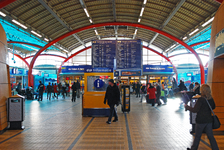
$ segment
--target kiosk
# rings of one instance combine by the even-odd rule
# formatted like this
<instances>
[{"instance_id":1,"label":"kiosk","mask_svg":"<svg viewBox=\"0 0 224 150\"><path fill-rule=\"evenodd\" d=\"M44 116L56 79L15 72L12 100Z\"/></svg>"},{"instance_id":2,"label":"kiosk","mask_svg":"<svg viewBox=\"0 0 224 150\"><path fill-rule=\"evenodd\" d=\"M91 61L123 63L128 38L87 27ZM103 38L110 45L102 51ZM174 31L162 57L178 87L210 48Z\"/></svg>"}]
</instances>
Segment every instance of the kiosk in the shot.
<instances>
[{"instance_id":1,"label":"kiosk","mask_svg":"<svg viewBox=\"0 0 224 150\"><path fill-rule=\"evenodd\" d=\"M110 112L109 106L106 104L104 104L104 99L106 91L108 85L108 81L109 79L113 79L113 69L111 68L94 68L90 69L86 69L84 73L84 77L85 83L84 93L82 101L82 115L85 116L109 116Z\"/></svg>"}]
</instances>

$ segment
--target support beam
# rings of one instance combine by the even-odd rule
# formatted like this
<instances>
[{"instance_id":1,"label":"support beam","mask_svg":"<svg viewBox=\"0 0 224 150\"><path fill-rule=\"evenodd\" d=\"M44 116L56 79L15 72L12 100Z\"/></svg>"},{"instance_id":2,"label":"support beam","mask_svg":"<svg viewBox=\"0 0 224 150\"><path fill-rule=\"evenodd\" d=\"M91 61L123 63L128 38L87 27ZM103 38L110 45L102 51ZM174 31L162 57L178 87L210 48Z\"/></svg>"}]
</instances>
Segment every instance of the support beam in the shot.
<instances>
[{"instance_id":1,"label":"support beam","mask_svg":"<svg viewBox=\"0 0 224 150\"><path fill-rule=\"evenodd\" d=\"M38 0L52 15L53 16L54 16L56 20L60 22L62 25L63 26L69 31L72 31L73 30L69 25L56 11L57 10L54 10L52 6L45 0ZM85 46L85 43L75 34L73 34L74 37L84 46Z\"/></svg>"},{"instance_id":2,"label":"support beam","mask_svg":"<svg viewBox=\"0 0 224 150\"><path fill-rule=\"evenodd\" d=\"M112 0L113 12L114 22L116 22L116 4L115 0ZM117 29L118 31L118 26L114 26L115 34L116 40L118 38L118 34Z\"/></svg>"},{"instance_id":3,"label":"support beam","mask_svg":"<svg viewBox=\"0 0 224 150\"><path fill-rule=\"evenodd\" d=\"M69 60L82 52L83 52L93 47L91 46L85 48L81 50L80 50L77 52L73 54L69 57L64 60L60 66L57 73L57 81L59 84L59 75L61 71L62 66ZM143 47L143 48L147 48L146 49L151 51L162 57L168 61L173 67L174 71L176 75L176 81L178 81L178 75L176 67L172 64L171 60L161 53L160 53L157 51L151 48L144 46Z\"/></svg>"},{"instance_id":4,"label":"support beam","mask_svg":"<svg viewBox=\"0 0 224 150\"><path fill-rule=\"evenodd\" d=\"M7 43L14 43L28 45L33 46L38 48L42 48L42 46L35 44L26 42L16 41L7 41Z\"/></svg>"},{"instance_id":5,"label":"support beam","mask_svg":"<svg viewBox=\"0 0 224 150\"><path fill-rule=\"evenodd\" d=\"M94 24L87 26L82 27L65 34L55 39L47 44L41 49L36 53L32 60L30 64L28 76L29 85L33 85L33 82L29 77L31 77L34 64L37 58L42 52L55 43L73 34L90 29L98 27L109 26L129 26L136 27L156 32L169 38L177 42L185 47L194 54L197 59L199 63L201 75L201 84L204 84L205 82L205 76L204 67L200 58L194 49L181 40L170 34L158 29L148 26L140 24L127 22L105 22L107 23L102 23Z\"/></svg>"},{"instance_id":6,"label":"support beam","mask_svg":"<svg viewBox=\"0 0 224 150\"><path fill-rule=\"evenodd\" d=\"M10 4L16 1L17 0L1 0L0 3L0 9L1 9Z\"/></svg>"},{"instance_id":7,"label":"support beam","mask_svg":"<svg viewBox=\"0 0 224 150\"><path fill-rule=\"evenodd\" d=\"M67 58L59 55L51 54L42 54L39 56L51 56L58 57L64 59L65 59ZM34 57L34 55L30 55L32 56L25 57L24 59L28 59L32 57Z\"/></svg>"},{"instance_id":8,"label":"support beam","mask_svg":"<svg viewBox=\"0 0 224 150\"><path fill-rule=\"evenodd\" d=\"M172 11L167 18L163 23L159 29L162 30L168 23L176 13L186 0L181 0L177 5L175 9L172 10ZM148 45L148 46L152 44L159 34L157 32L155 35L151 40Z\"/></svg>"},{"instance_id":9,"label":"support beam","mask_svg":"<svg viewBox=\"0 0 224 150\"><path fill-rule=\"evenodd\" d=\"M221 4L223 1L224 0L213 0Z\"/></svg>"},{"instance_id":10,"label":"support beam","mask_svg":"<svg viewBox=\"0 0 224 150\"><path fill-rule=\"evenodd\" d=\"M182 55L193 54L191 53L182 53L174 55L167 57L170 58ZM206 56L209 57L209 55L203 54L198 53L198 55Z\"/></svg>"}]
</instances>

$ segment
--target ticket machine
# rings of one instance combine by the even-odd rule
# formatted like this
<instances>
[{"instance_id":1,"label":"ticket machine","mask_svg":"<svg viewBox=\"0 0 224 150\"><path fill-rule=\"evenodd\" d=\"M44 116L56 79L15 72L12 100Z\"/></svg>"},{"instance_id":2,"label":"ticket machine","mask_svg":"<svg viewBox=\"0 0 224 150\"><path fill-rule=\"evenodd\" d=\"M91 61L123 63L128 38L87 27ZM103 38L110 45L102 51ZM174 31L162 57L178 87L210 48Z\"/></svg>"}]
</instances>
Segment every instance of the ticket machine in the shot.
<instances>
[{"instance_id":1,"label":"ticket machine","mask_svg":"<svg viewBox=\"0 0 224 150\"><path fill-rule=\"evenodd\" d=\"M91 69L87 69L84 74L85 85L82 103L82 115L85 116L109 116L110 110L108 105L106 104L104 104L104 99L106 91L108 85L108 81L109 79L113 79L113 69L101 68L95 68Z\"/></svg>"}]
</instances>

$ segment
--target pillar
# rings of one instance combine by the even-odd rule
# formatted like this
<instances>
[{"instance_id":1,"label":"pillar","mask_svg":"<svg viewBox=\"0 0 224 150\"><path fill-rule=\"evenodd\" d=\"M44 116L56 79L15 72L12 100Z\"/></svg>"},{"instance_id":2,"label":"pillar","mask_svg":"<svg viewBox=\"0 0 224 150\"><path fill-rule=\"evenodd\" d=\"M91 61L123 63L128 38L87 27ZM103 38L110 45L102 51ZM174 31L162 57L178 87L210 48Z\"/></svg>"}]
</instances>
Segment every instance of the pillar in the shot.
<instances>
[{"instance_id":1,"label":"pillar","mask_svg":"<svg viewBox=\"0 0 224 150\"><path fill-rule=\"evenodd\" d=\"M7 41L5 32L1 24L0 25L0 69L1 67L0 76L0 131L3 131L7 126L7 118L6 105L6 101L7 99L10 95L11 89L10 82L9 78L10 78L9 72L9 68L7 65Z\"/></svg>"},{"instance_id":2,"label":"pillar","mask_svg":"<svg viewBox=\"0 0 224 150\"><path fill-rule=\"evenodd\" d=\"M218 45L224 44L224 2L223 2L216 13L215 17L212 24L211 38L210 49L209 57L210 57L208 72L208 77L207 82L211 87L212 91L212 95L216 104L216 108L214 111L219 118L221 123L222 124L220 129L217 129L217 131L224 131L224 65L223 67L224 61L224 45L221 49L217 49Z\"/></svg>"}]
</instances>

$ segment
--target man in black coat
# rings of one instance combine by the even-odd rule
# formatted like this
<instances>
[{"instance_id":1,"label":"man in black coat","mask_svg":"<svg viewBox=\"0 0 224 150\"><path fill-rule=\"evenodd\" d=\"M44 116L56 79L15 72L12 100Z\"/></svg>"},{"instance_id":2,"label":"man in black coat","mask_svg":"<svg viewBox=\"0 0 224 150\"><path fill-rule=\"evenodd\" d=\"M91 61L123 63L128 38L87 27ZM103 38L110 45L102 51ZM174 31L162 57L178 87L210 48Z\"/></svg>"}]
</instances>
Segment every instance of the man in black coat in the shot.
<instances>
[{"instance_id":1,"label":"man in black coat","mask_svg":"<svg viewBox=\"0 0 224 150\"><path fill-rule=\"evenodd\" d=\"M74 101L75 103L76 99L76 91L77 93L76 83L74 82L72 86L72 103Z\"/></svg>"},{"instance_id":2,"label":"man in black coat","mask_svg":"<svg viewBox=\"0 0 224 150\"><path fill-rule=\"evenodd\" d=\"M113 79L110 79L109 82L109 86L107 88L104 100L104 104L108 103L107 104L109 105L110 109L110 114L107 122L105 123L111 124L111 120L113 116L115 116L115 120L114 118L113 122L117 122L118 120L118 118L117 113L115 109L115 105L118 105L120 100L120 93L118 88L116 84L115 84Z\"/></svg>"},{"instance_id":3,"label":"man in black coat","mask_svg":"<svg viewBox=\"0 0 224 150\"><path fill-rule=\"evenodd\" d=\"M156 101L159 107L161 104L160 100L161 92L161 88L159 84L160 83L156 83Z\"/></svg>"},{"instance_id":4,"label":"man in black coat","mask_svg":"<svg viewBox=\"0 0 224 150\"><path fill-rule=\"evenodd\" d=\"M43 98L44 85L40 80L39 82L38 90L39 92L39 96L38 101L42 101L43 99Z\"/></svg>"}]
</instances>

